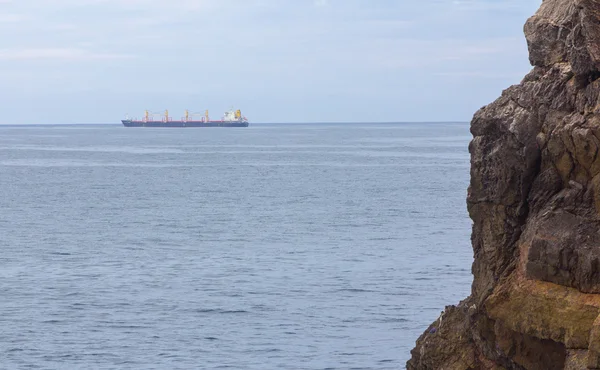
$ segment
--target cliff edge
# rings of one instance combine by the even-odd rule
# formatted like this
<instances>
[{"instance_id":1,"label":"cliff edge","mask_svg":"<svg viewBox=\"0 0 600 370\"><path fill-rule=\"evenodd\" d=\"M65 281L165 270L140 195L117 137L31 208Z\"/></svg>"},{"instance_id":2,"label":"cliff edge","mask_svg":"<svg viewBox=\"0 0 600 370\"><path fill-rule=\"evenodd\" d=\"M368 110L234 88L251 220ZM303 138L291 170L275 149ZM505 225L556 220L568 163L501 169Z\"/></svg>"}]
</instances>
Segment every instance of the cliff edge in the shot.
<instances>
[{"instance_id":1,"label":"cliff edge","mask_svg":"<svg viewBox=\"0 0 600 370\"><path fill-rule=\"evenodd\" d=\"M472 242L475 260L472 269L474 277L471 296L456 306L449 306L418 340L406 368L443 370L485 369L600 369L600 0L545 0L538 11L524 26L533 70L520 83L505 90L500 98L476 113L471 124L471 179L467 199L468 210L473 222Z\"/></svg>"}]
</instances>

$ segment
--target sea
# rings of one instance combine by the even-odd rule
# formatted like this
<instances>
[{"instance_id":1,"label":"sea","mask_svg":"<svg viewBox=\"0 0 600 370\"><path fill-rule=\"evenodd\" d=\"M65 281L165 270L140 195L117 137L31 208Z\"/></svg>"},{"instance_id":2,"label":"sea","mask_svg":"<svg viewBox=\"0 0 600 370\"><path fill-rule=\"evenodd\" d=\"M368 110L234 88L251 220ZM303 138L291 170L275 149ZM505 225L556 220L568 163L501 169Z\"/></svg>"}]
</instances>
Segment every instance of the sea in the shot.
<instances>
[{"instance_id":1,"label":"sea","mask_svg":"<svg viewBox=\"0 0 600 370\"><path fill-rule=\"evenodd\" d=\"M469 179L469 123L373 123L323 124L252 124L247 128L125 128L119 125L0 125L0 369L403 369L415 342L447 305L456 304L469 295L472 279L471 223L465 201Z\"/></svg>"}]
</instances>

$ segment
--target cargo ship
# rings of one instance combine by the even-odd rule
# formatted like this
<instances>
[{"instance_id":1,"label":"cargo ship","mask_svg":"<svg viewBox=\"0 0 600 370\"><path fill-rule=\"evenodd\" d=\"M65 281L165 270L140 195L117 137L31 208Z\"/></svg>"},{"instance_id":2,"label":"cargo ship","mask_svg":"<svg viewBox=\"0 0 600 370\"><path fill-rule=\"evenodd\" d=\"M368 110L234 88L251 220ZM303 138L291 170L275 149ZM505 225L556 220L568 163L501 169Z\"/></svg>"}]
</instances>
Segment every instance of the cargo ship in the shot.
<instances>
[{"instance_id":1,"label":"cargo ship","mask_svg":"<svg viewBox=\"0 0 600 370\"><path fill-rule=\"evenodd\" d=\"M240 109L235 111L233 110L226 111L220 120L210 120L208 110L206 110L203 116L198 119L197 114L190 114L186 109L184 117L179 120L174 120L169 115L168 109L163 114L149 113L146 109L144 117L140 120L127 118L121 121L125 127L248 127L249 123L246 117L242 116Z\"/></svg>"}]
</instances>

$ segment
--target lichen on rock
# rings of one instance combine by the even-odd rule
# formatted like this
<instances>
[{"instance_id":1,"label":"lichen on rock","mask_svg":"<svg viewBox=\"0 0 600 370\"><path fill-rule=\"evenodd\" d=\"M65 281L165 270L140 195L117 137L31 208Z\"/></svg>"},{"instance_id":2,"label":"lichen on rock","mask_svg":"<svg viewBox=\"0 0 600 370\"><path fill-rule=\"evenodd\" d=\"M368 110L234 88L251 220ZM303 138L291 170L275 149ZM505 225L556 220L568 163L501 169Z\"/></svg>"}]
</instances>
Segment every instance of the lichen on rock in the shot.
<instances>
[{"instance_id":1,"label":"lichen on rock","mask_svg":"<svg viewBox=\"0 0 600 370\"><path fill-rule=\"evenodd\" d=\"M538 12L528 20L524 28L533 69L519 84L506 89L498 99L475 114L471 124L471 179L467 199L469 214L473 221L472 243L475 257L472 269L474 277L471 296L456 306L446 307L441 328L438 320L420 337L407 365L407 369L600 369L600 0L544 0Z\"/></svg>"}]
</instances>

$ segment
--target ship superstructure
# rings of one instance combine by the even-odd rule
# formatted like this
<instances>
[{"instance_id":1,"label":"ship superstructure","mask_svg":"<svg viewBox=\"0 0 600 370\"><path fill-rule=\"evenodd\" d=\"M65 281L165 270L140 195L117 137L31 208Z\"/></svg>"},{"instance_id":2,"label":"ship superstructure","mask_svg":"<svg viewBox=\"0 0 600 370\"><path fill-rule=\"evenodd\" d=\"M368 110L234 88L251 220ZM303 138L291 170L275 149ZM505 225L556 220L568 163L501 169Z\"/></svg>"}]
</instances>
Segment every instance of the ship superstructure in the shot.
<instances>
[{"instance_id":1,"label":"ship superstructure","mask_svg":"<svg viewBox=\"0 0 600 370\"><path fill-rule=\"evenodd\" d=\"M232 109L225 112L220 120L211 120L209 116L209 111L207 110L203 114L194 113L190 114L189 110L186 110L181 120L175 120L169 115L169 111L165 110L164 114L156 113L150 113L147 109L142 119L138 120L137 118L131 119L127 118L121 121L124 126L129 127L249 127L248 119L244 117L239 109L235 110Z\"/></svg>"}]
</instances>

